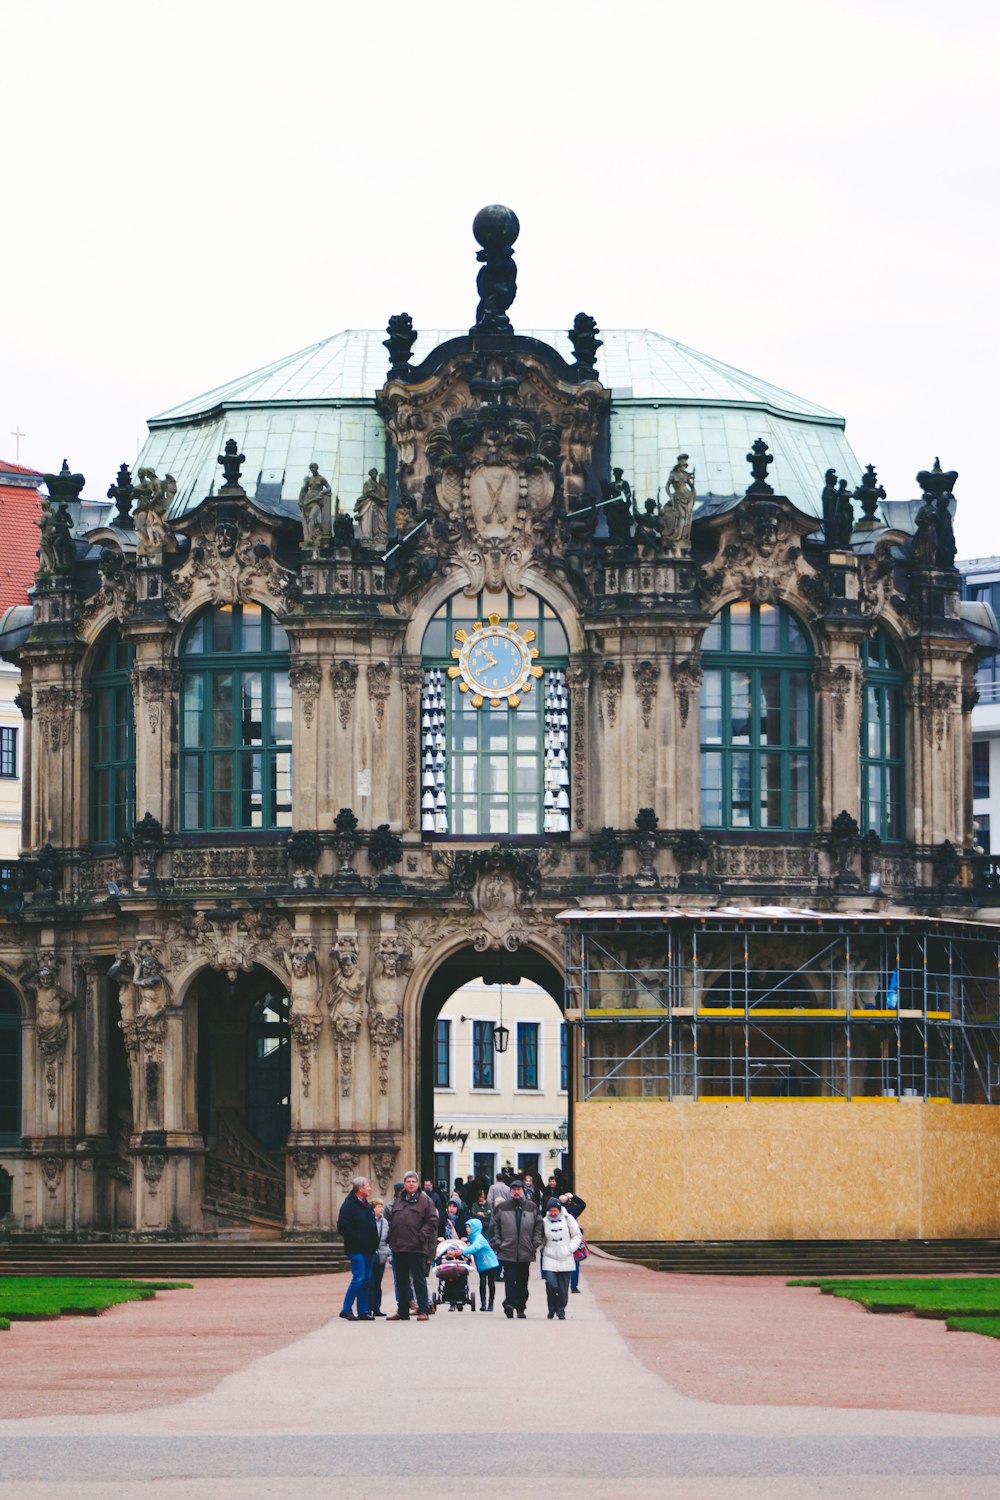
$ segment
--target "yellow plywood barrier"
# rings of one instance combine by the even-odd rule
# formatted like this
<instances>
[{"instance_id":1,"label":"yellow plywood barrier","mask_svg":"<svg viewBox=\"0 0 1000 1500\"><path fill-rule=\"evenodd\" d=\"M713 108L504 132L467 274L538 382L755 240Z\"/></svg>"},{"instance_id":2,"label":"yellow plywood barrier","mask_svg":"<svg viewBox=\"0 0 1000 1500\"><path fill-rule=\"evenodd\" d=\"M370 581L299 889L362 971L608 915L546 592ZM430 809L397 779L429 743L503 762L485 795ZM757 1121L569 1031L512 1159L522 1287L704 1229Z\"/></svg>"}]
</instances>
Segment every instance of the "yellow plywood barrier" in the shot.
<instances>
[{"instance_id":1,"label":"yellow plywood barrier","mask_svg":"<svg viewBox=\"0 0 1000 1500\"><path fill-rule=\"evenodd\" d=\"M592 1239L797 1239L1000 1237L1000 1108L976 1105L940 1106L942 1101L862 1099L838 1109L817 1109L822 1100L731 1100L594 1100L575 1106L574 1154L577 1190L588 1201L587 1232Z\"/></svg>"}]
</instances>

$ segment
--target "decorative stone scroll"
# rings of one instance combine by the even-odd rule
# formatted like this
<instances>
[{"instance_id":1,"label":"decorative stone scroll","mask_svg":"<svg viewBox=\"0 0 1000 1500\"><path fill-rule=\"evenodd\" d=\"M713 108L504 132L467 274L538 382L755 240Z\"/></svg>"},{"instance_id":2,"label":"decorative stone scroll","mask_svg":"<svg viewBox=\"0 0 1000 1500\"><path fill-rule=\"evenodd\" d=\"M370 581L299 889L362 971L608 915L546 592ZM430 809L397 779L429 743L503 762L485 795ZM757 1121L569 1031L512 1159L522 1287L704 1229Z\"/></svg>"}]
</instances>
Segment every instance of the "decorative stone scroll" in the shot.
<instances>
[{"instance_id":1,"label":"decorative stone scroll","mask_svg":"<svg viewBox=\"0 0 1000 1500\"><path fill-rule=\"evenodd\" d=\"M309 659L297 658L292 661L289 672L289 682L292 689L298 694L302 707L303 717L307 726L311 726L313 722L316 702L319 695L321 684L321 671L318 663Z\"/></svg>"},{"instance_id":2,"label":"decorative stone scroll","mask_svg":"<svg viewBox=\"0 0 1000 1500\"><path fill-rule=\"evenodd\" d=\"M686 727L692 703L698 702L703 675L703 670L700 655L694 652L691 656L674 662L672 672L682 727Z\"/></svg>"},{"instance_id":3,"label":"decorative stone scroll","mask_svg":"<svg viewBox=\"0 0 1000 1500\"><path fill-rule=\"evenodd\" d=\"M387 662L373 662L368 665L367 672L368 694L373 705L376 724L380 729L383 724L386 703L390 695L391 687L391 669Z\"/></svg>"},{"instance_id":4,"label":"decorative stone scroll","mask_svg":"<svg viewBox=\"0 0 1000 1500\"><path fill-rule=\"evenodd\" d=\"M601 677L604 689L604 702L608 728L614 728L616 721L619 697L621 692L623 680L623 669L620 663L616 661L606 661L601 668Z\"/></svg>"}]
</instances>

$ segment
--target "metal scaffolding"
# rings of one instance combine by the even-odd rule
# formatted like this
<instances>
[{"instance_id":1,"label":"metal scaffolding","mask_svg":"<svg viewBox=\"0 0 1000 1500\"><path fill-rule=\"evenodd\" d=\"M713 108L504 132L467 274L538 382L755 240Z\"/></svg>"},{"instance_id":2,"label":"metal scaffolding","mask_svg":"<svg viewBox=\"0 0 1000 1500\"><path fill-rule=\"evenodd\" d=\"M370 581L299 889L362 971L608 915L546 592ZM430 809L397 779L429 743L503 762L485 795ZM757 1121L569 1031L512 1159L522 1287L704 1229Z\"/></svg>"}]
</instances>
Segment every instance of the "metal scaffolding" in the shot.
<instances>
[{"instance_id":1,"label":"metal scaffolding","mask_svg":"<svg viewBox=\"0 0 1000 1500\"><path fill-rule=\"evenodd\" d=\"M921 1100L1000 1105L1000 927L958 920L757 910L748 912L638 911L564 913L567 1011L580 1031L580 1099L644 1097L743 1100L783 1098Z\"/></svg>"}]
</instances>

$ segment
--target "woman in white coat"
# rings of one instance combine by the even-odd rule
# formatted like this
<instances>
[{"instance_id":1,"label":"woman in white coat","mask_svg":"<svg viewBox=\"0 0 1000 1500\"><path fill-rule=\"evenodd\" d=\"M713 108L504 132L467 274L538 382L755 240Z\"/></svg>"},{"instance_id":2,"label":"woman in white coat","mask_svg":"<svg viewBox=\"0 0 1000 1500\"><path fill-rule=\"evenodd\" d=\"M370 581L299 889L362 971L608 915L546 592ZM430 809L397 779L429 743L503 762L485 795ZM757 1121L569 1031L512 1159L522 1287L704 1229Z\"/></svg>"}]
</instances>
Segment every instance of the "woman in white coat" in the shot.
<instances>
[{"instance_id":1,"label":"woman in white coat","mask_svg":"<svg viewBox=\"0 0 1000 1500\"><path fill-rule=\"evenodd\" d=\"M543 1221L544 1239L542 1245L541 1267L546 1286L549 1319L565 1320L571 1278L575 1263L574 1254L582 1242L583 1236L577 1222L565 1209L556 1197L548 1200Z\"/></svg>"}]
</instances>

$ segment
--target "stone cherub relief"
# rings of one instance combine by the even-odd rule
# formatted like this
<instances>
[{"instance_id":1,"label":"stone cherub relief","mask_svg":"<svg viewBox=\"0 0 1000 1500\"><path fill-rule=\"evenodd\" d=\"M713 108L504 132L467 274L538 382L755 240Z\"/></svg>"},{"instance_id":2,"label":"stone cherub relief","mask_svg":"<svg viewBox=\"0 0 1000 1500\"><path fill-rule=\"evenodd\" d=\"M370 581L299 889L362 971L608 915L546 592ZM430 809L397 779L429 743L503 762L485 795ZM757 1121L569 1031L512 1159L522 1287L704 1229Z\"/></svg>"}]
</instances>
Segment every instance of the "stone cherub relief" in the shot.
<instances>
[{"instance_id":1,"label":"stone cherub relief","mask_svg":"<svg viewBox=\"0 0 1000 1500\"><path fill-rule=\"evenodd\" d=\"M27 961L18 972L26 991L34 996L36 1008L36 1033L38 1048L45 1061L45 1077L48 1105L54 1110L57 1100L57 1066L65 1052L69 1032L67 1014L76 1004L76 997L59 983L57 962L54 953L41 953L37 959Z\"/></svg>"},{"instance_id":2,"label":"stone cherub relief","mask_svg":"<svg viewBox=\"0 0 1000 1500\"><path fill-rule=\"evenodd\" d=\"M385 474L380 474L374 466L369 471L360 496L354 507L360 541L365 546L383 553L388 545L389 533L388 511L389 497Z\"/></svg>"},{"instance_id":3,"label":"stone cherub relief","mask_svg":"<svg viewBox=\"0 0 1000 1500\"><path fill-rule=\"evenodd\" d=\"M329 528L328 518L332 499L332 490L328 480L320 472L317 462L310 462L309 473L304 480L300 490L298 501L302 517L304 541L315 544Z\"/></svg>"},{"instance_id":4,"label":"stone cherub relief","mask_svg":"<svg viewBox=\"0 0 1000 1500\"><path fill-rule=\"evenodd\" d=\"M403 1033L402 995L411 961L410 953L400 947L397 939L385 937L373 953L370 983L370 998L368 1025L373 1055L377 1058L379 1093L387 1096L391 1052L394 1045L401 1040Z\"/></svg>"},{"instance_id":5,"label":"stone cherub relief","mask_svg":"<svg viewBox=\"0 0 1000 1500\"><path fill-rule=\"evenodd\" d=\"M320 995L321 986L316 951L307 937L295 937L290 946L280 950L282 965L288 978L290 1028L299 1052L303 1096L308 1097L311 1078L311 1066L317 1050L322 1018Z\"/></svg>"},{"instance_id":6,"label":"stone cherub relief","mask_svg":"<svg viewBox=\"0 0 1000 1500\"><path fill-rule=\"evenodd\" d=\"M364 974L360 971L357 941L353 936L343 935L329 952L334 964L329 993L328 1003L338 1056L341 1098L349 1098L352 1090L355 1049L367 1012L366 992L367 984Z\"/></svg>"}]
</instances>

